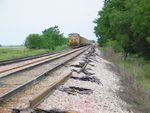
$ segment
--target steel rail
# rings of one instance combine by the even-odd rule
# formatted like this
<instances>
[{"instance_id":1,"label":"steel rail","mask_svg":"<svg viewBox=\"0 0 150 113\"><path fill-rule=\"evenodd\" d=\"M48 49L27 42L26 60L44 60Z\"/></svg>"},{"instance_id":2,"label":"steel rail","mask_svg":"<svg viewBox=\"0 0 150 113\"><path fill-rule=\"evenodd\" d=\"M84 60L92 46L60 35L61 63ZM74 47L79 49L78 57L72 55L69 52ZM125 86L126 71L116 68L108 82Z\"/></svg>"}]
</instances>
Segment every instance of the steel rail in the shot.
<instances>
[{"instance_id":1,"label":"steel rail","mask_svg":"<svg viewBox=\"0 0 150 113\"><path fill-rule=\"evenodd\" d=\"M29 56L18 58L7 60L0 61L0 66L1 66L5 65L19 62L23 61L30 60L37 58L43 57L55 54L60 53L65 51L69 51L67 50L61 50L63 51L49 53L41 54L37 55Z\"/></svg>"},{"instance_id":2,"label":"steel rail","mask_svg":"<svg viewBox=\"0 0 150 113\"><path fill-rule=\"evenodd\" d=\"M65 56L72 53L82 49L85 47L81 47L83 48L80 48L70 51L65 54L65 52L56 54L52 56L50 56L46 58L36 61L30 63L20 66L19 66L16 68L17 67L6 70L8 71L12 71L12 72L5 74L1 76L0 75L0 79L4 78L13 74L27 69L32 68L39 65L52 61ZM63 56L58 56L61 55ZM49 59L52 58L54 59ZM29 67L24 67L27 66ZM19 70L14 70L17 69ZM0 74L2 74L1 72ZM62 55L63 54L65 55ZM4 71L3 72L4 74Z\"/></svg>"},{"instance_id":3,"label":"steel rail","mask_svg":"<svg viewBox=\"0 0 150 113\"><path fill-rule=\"evenodd\" d=\"M30 100L30 101L29 105L30 104L29 108L33 108L40 104L43 100L44 102L44 98L45 100L49 95L57 86L61 84L66 80L68 79L66 78L69 78L72 74L72 72L69 73L61 79L58 81L50 85L49 88L46 89L46 90L36 97L34 99ZM87 57L86 62L82 68L77 72L80 73L85 69L88 64L89 58L88 59ZM88 56L90 56L89 54Z\"/></svg>"},{"instance_id":4,"label":"steel rail","mask_svg":"<svg viewBox=\"0 0 150 113\"><path fill-rule=\"evenodd\" d=\"M11 113L38 113L36 112L41 113L41 112L44 113L78 113L80 112L70 110L64 111L64 110L56 112L58 111L55 111L51 110L53 111L47 111L43 110L45 111L38 109L26 108L24 109L13 109L12 108Z\"/></svg>"},{"instance_id":5,"label":"steel rail","mask_svg":"<svg viewBox=\"0 0 150 113\"><path fill-rule=\"evenodd\" d=\"M7 100L18 92L23 90L24 89L29 85L33 84L34 82L39 80L46 76L50 73L59 68L65 64L70 61L74 58L78 56L87 50L87 49L90 47L86 48L78 54L74 56L60 64L49 70L40 75L38 75L38 76L34 78L29 81L26 82L21 85L20 85L17 87L11 90L0 96L0 102L3 102Z\"/></svg>"},{"instance_id":6,"label":"steel rail","mask_svg":"<svg viewBox=\"0 0 150 113\"><path fill-rule=\"evenodd\" d=\"M62 53L59 53L52 56L48 56L49 57L43 58L43 59L40 59L36 61L34 61L30 63L24 64L20 66L17 66L9 69L6 69L6 70L0 71L0 75L1 73L5 73L5 72L11 71L11 70L18 69L18 68L25 67L25 66L31 65L31 64L37 63L62 54ZM77 50L73 50L73 51L77 51L78 49ZM81 50L82 48L80 48ZM64 53L64 52L63 53Z\"/></svg>"},{"instance_id":7,"label":"steel rail","mask_svg":"<svg viewBox=\"0 0 150 113\"><path fill-rule=\"evenodd\" d=\"M62 84L66 79L67 81L67 77L68 79L72 74L72 72L71 72L66 75L61 79L57 82L54 83L49 86L50 87L46 89L46 90L36 97L34 99L30 100L30 104L29 102L30 105L29 108L33 108L38 105L49 95L51 91L55 89L58 85Z\"/></svg>"}]
</instances>

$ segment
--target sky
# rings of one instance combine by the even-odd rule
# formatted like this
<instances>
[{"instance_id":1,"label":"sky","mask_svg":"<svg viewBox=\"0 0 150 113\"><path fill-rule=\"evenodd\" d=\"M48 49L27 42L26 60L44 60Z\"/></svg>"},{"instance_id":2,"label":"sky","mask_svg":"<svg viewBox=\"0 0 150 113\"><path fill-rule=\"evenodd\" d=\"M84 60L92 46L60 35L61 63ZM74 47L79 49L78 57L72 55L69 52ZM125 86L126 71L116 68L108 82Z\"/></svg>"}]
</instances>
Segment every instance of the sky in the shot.
<instances>
[{"instance_id":1,"label":"sky","mask_svg":"<svg viewBox=\"0 0 150 113\"><path fill-rule=\"evenodd\" d=\"M0 44L5 45L17 45L24 44L24 42L26 38L29 34L42 34L42 30L43 31L48 28L57 25L59 28L61 33L63 33L67 37L69 33L78 33L82 36L86 38L91 40L95 40L97 39L95 35L93 30L95 25L93 22L98 16L98 11L102 9L103 5L103 0L0 0Z\"/></svg>"}]
</instances>

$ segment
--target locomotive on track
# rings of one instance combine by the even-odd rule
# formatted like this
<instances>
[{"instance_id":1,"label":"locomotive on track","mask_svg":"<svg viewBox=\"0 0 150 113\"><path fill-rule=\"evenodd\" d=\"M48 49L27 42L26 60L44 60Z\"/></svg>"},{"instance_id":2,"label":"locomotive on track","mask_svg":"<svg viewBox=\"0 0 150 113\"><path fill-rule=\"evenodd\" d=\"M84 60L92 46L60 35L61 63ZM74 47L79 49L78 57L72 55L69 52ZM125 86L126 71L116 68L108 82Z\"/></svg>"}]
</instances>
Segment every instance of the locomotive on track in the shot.
<instances>
[{"instance_id":1,"label":"locomotive on track","mask_svg":"<svg viewBox=\"0 0 150 113\"><path fill-rule=\"evenodd\" d=\"M73 48L81 47L84 46L92 44L92 42L83 37L82 37L77 33L72 33L68 35L69 42L69 46Z\"/></svg>"}]
</instances>

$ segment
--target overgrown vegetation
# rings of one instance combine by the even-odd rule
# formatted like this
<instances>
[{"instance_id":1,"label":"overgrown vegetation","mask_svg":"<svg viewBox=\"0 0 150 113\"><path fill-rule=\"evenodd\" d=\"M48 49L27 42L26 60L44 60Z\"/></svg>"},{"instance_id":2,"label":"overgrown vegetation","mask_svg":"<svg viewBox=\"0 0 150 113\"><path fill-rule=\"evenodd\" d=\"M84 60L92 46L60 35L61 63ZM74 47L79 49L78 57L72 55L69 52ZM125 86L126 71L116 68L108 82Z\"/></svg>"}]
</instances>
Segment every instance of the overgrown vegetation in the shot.
<instances>
[{"instance_id":1,"label":"overgrown vegetation","mask_svg":"<svg viewBox=\"0 0 150 113\"><path fill-rule=\"evenodd\" d=\"M129 73L136 78L141 85L143 85L144 88L149 90L150 92L150 64L146 63L148 62L146 61L142 58L139 58L134 55L130 56L128 56L125 60L124 57L123 53L118 53L114 52L113 48L109 47L105 47L105 48L99 50L103 50L103 55L104 53L105 58L113 62L120 67L122 67L124 70L125 71Z\"/></svg>"},{"instance_id":2,"label":"overgrown vegetation","mask_svg":"<svg viewBox=\"0 0 150 113\"><path fill-rule=\"evenodd\" d=\"M136 58L136 56L128 56L127 59L124 59L124 54L122 53L116 53L113 49L112 47L106 47L102 49L104 51L102 51L104 58L111 61L115 64L115 68L114 66L111 66L111 68L119 73L120 78L122 86L123 86L123 90L120 90L118 94L122 99L126 101L133 110L136 113L149 113L150 109L150 78L149 80L150 72L150 65L145 62L146 61L140 58ZM145 90L146 88L147 90L147 91Z\"/></svg>"},{"instance_id":3,"label":"overgrown vegetation","mask_svg":"<svg viewBox=\"0 0 150 113\"><path fill-rule=\"evenodd\" d=\"M61 34L58 28L58 26L53 26L55 27L51 27L47 29L46 29L41 33L43 33L42 35L36 34L31 34L26 38L25 45L27 48L34 49L50 49L55 50L57 46L61 46L66 44L67 46L67 39L62 35L64 34Z\"/></svg>"},{"instance_id":4,"label":"overgrown vegetation","mask_svg":"<svg viewBox=\"0 0 150 113\"><path fill-rule=\"evenodd\" d=\"M55 52L66 49L67 48L69 47L66 45L61 45L63 46L58 46L54 49L56 50L48 49L29 49L24 47L20 47L12 48L11 47L7 48L0 48L0 61L4 60L8 60L22 57L30 56L42 54L51 52Z\"/></svg>"},{"instance_id":5,"label":"overgrown vegetation","mask_svg":"<svg viewBox=\"0 0 150 113\"><path fill-rule=\"evenodd\" d=\"M136 109L139 109L139 111L147 113L150 111L149 105L150 101L150 97L145 89L149 91L150 91L150 1L148 0L104 0L104 6L102 10L98 13L99 17L93 22L97 24L96 25L94 29L95 33L98 38L98 43L101 49L104 53L105 58L110 60L114 62L117 66L122 79L122 83L124 87L123 93L121 95L124 99L128 101L131 105L135 105ZM143 87L145 88L144 90Z\"/></svg>"},{"instance_id":6,"label":"overgrown vegetation","mask_svg":"<svg viewBox=\"0 0 150 113\"><path fill-rule=\"evenodd\" d=\"M24 47L13 47L4 48L6 47L0 48L0 61L5 60L13 59L23 57L37 55L46 53L51 52L55 52L63 50L67 48L68 48L67 42L68 44L68 39L64 37L62 33L59 32L58 26L54 26L44 30L42 33L42 35L38 34L31 34L26 38L25 43L26 48Z\"/></svg>"},{"instance_id":7,"label":"overgrown vegetation","mask_svg":"<svg viewBox=\"0 0 150 113\"><path fill-rule=\"evenodd\" d=\"M110 47L117 53L123 56L120 63L125 66L127 70L136 70L136 72L139 76L138 77L140 81L140 82L145 88L150 89L149 87L150 87L145 81L150 81L150 29L150 1L148 0L105 0L103 9L98 13L100 17L94 21L97 25L95 27L95 33L98 38L98 43L101 48ZM115 59L117 62L120 58L121 57L116 57ZM110 57L114 54L108 54L111 55ZM109 55L105 55L106 57Z\"/></svg>"},{"instance_id":8,"label":"overgrown vegetation","mask_svg":"<svg viewBox=\"0 0 150 113\"><path fill-rule=\"evenodd\" d=\"M96 25L95 29L95 33L98 38L98 42L100 46L111 46L117 52L123 52L125 57L130 54L136 54L140 56L147 58L145 59L150 59L150 0L106 0L104 1L104 5L103 9L97 14L101 17L95 20Z\"/></svg>"}]
</instances>

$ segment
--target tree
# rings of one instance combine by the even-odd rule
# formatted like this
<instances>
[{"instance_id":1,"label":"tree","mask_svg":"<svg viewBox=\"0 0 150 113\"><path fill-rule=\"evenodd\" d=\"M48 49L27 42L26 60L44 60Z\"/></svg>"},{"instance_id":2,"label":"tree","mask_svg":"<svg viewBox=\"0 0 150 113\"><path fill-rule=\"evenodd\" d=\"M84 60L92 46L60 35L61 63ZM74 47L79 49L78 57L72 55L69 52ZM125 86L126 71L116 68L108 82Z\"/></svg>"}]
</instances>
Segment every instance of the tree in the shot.
<instances>
[{"instance_id":1,"label":"tree","mask_svg":"<svg viewBox=\"0 0 150 113\"><path fill-rule=\"evenodd\" d=\"M38 49L42 47L42 45L41 38L39 34L31 34L26 38L25 45L26 47L32 49Z\"/></svg>"},{"instance_id":2,"label":"tree","mask_svg":"<svg viewBox=\"0 0 150 113\"><path fill-rule=\"evenodd\" d=\"M94 21L96 24L95 28L94 28L96 36L98 37L98 42L100 46L108 46L106 45L112 46L115 50L117 52L124 52L126 57L128 53L132 53L132 54L136 53L140 55L146 56L150 56L150 41L149 43L150 37L150 1L148 0L105 0L103 10L98 12L99 18Z\"/></svg>"},{"instance_id":3,"label":"tree","mask_svg":"<svg viewBox=\"0 0 150 113\"><path fill-rule=\"evenodd\" d=\"M56 46L60 46L64 44L66 44L66 40L63 35L64 34L60 34L60 32L58 28L58 26L53 26L55 27L51 27L49 28L44 30L43 32L43 36L45 39L45 43L46 45L49 49L53 49L54 50Z\"/></svg>"},{"instance_id":4,"label":"tree","mask_svg":"<svg viewBox=\"0 0 150 113\"><path fill-rule=\"evenodd\" d=\"M60 46L64 44L67 44L67 39L62 35L64 34L61 34L58 28L58 26L53 26L55 27L51 27L47 29L46 29L41 33L43 33L42 35L36 34L31 34L26 38L25 45L26 47L34 49L39 48L43 48L55 50L56 45L57 46Z\"/></svg>"}]
</instances>

